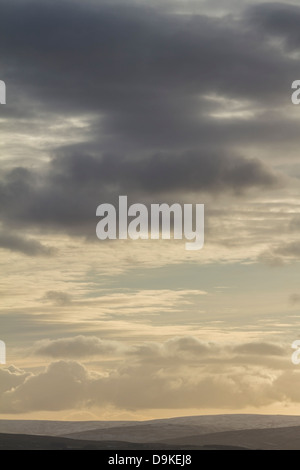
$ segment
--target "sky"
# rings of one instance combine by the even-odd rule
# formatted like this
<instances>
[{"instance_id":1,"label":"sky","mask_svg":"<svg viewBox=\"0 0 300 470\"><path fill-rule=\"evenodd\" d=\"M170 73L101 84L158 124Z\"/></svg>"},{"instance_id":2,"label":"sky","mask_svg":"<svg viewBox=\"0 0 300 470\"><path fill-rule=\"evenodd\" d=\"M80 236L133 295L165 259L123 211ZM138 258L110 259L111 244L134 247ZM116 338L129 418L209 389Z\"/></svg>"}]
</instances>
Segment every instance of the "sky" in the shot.
<instances>
[{"instance_id":1,"label":"sky","mask_svg":"<svg viewBox=\"0 0 300 470\"><path fill-rule=\"evenodd\" d=\"M300 365L292 364L292 342L299 339L300 313L299 269L300 243L300 107L291 104L292 83L300 78L300 8L298 4L237 0L157 1L103 0L11 0L0 6L0 79L6 82L7 103L0 106L0 339L6 343L7 364L0 366L0 417L4 419L146 419L197 414L248 413L300 414ZM205 243L202 251L185 251L183 240L99 240L96 235L96 208L103 203L117 204L119 195L127 195L130 203L205 204Z\"/></svg>"}]
</instances>

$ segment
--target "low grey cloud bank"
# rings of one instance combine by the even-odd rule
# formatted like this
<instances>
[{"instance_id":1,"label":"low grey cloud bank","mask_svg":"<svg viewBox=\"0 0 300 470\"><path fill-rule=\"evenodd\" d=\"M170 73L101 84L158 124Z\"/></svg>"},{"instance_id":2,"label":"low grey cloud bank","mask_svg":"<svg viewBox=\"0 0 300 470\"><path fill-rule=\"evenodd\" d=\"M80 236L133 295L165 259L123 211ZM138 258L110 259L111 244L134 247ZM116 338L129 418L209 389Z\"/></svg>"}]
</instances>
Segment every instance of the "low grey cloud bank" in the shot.
<instances>
[{"instance_id":1,"label":"low grey cloud bank","mask_svg":"<svg viewBox=\"0 0 300 470\"><path fill-rule=\"evenodd\" d=\"M12 413L42 410L55 411L79 407L87 407L112 405L118 408L134 410L157 408L165 408L224 407L230 409L238 409L244 406L260 407L277 402L299 402L299 396L284 385L283 377L288 377L287 383L295 381L299 374L292 370L289 358L282 347L271 343L247 343L234 346L203 342L195 337L175 337L163 343L144 343L143 345L123 348L121 343L90 337L79 336L38 342L35 346L35 354L42 354L52 358L67 357L72 358L100 356L112 357L116 354L123 354L123 360L115 367L101 371L70 360L62 360L52 363L43 371L29 374L15 369L2 369L1 396L1 413Z\"/></svg>"},{"instance_id":2,"label":"low grey cloud bank","mask_svg":"<svg viewBox=\"0 0 300 470\"><path fill-rule=\"evenodd\" d=\"M117 342L106 340L102 340L92 336L89 337L80 335L79 336L54 340L42 340L36 343L34 350L34 354L44 356L55 358L80 358L98 356L104 356L123 352L126 348Z\"/></svg>"},{"instance_id":3,"label":"low grey cloud bank","mask_svg":"<svg viewBox=\"0 0 300 470\"><path fill-rule=\"evenodd\" d=\"M39 256L48 257L52 256L56 254L55 248L44 245L37 240L31 238L27 238L4 230L0 231L0 248L6 249L14 252L18 252L28 256L32 256L34 257Z\"/></svg>"}]
</instances>

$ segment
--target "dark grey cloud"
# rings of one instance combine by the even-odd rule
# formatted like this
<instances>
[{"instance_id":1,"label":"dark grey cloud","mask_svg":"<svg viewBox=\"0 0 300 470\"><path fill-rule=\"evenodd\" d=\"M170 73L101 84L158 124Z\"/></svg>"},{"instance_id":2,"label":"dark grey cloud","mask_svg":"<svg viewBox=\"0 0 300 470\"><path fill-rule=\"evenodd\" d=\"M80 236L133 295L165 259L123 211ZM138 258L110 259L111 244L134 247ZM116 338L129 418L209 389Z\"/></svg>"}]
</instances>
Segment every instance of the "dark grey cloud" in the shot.
<instances>
[{"instance_id":1,"label":"dark grey cloud","mask_svg":"<svg viewBox=\"0 0 300 470\"><path fill-rule=\"evenodd\" d=\"M223 192L233 192L237 195L250 188L275 188L281 183L281 179L259 160L252 160L226 154L218 155L189 152L184 155L160 154L151 156L138 161L117 156L106 156L98 158L92 156L68 155L53 159L47 172L41 173L20 168L9 171L0 185L0 212L2 219L12 226L33 224L40 227L57 228L80 233L85 233L87 226L94 227L96 206L104 202L117 203L117 195L122 194L153 200L163 194L176 195L177 200L183 200L185 195L192 192L205 192L217 194Z\"/></svg>"},{"instance_id":2,"label":"dark grey cloud","mask_svg":"<svg viewBox=\"0 0 300 470\"><path fill-rule=\"evenodd\" d=\"M297 215L291 219L289 226L289 230L293 232L298 232L300 229L300 216Z\"/></svg>"},{"instance_id":3,"label":"dark grey cloud","mask_svg":"<svg viewBox=\"0 0 300 470\"><path fill-rule=\"evenodd\" d=\"M33 349L35 355L45 356L53 358L80 358L96 356L102 356L116 354L122 352L125 348L120 343L113 341L100 339L94 336L87 336L79 335L79 336L68 338L62 338L55 340L43 340L36 343Z\"/></svg>"},{"instance_id":4,"label":"dark grey cloud","mask_svg":"<svg viewBox=\"0 0 300 470\"><path fill-rule=\"evenodd\" d=\"M294 241L292 242L284 243L279 247L275 250L275 253L281 256L286 257L294 257L299 258L300 256L300 242L298 241Z\"/></svg>"},{"instance_id":5,"label":"dark grey cloud","mask_svg":"<svg viewBox=\"0 0 300 470\"><path fill-rule=\"evenodd\" d=\"M276 187L280 182L280 177L276 175L265 165L258 160L244 158L228 154L224 151L217 154L201 152L171 153L160 153L138 160L114 155L104 156L100 159L87 155L66 155L53 160L50 176L52 183L65 188L70 187L82 189L95 187L107 190L113 184L118 190L126 194L137 191L153 197L157 194L163 193L205 191L216 193L223 191L241 192L245 189L253 187Z\"/></svg>"},{"instance_id":6,"label":"dark grey cloud","mask_svg":"<svg viewBox=\"0 0 300 470\"><path fill-rule=\"evenodd\" d=\"M96 206L102 202L116 202L117 195L122 193L148 200L176 194L180 198L191 191L216 195L227 191L239 196L249 189L269 190L277 187L281 180L260 158L247 159L236 147L256 145L265 146L276 140L278 145L298 141L299 135L297 122L284 123L276 111L287 99L291 83L296 77L297 64L267 39L262 23L255 18L261 5L237 18L231 16L216 18L200 15L189 16L172 14L165 8L101 2L93 3L46 1L42 3L34 0L23 2L13 0L3 6L0 21L0 51L3 62L3 78L7 80L9 96L6 112L13 125L18 126L18 117L32 119L32 133L35 128L35 120L40 118L47 124L47 119L88 115L93 117L84 144L51 147L48 162L40 172L24 166L2 174L0 185L0 217L11 228L30 225L56 230L60 228L74 234L93 234ZM228 99L243 102L242 110L250 111L250 117L240 120L234 114L225 119L215 119L214 113L230 111ZM277 7L270 4L266 10L273 12ZM207 98L213 95L219 97L216 101Z\"/></svg>"},{"instance_id":7,"label":"dark grey cloud","mask_svg":"<svg viewBox=\"0 0 300 470\"><path fill-rule=\"evenodd\" d=\"M293 305L296 305L300 303L300 294L294 293L292 294L291 294L289 298L289 302Z\"/></svg>"},{"instance_id":8,"label":"dark grey cloud","mask_svg":"<svg viewBox=\"0 0 300 470\"><path fill-rule=\"evenodd\" d=\"M299 28L300 14L300 10L298 5L280 3L273 2L275 3L262 3L249 8L248 13L248 18L255 22L262 34L277 37L282 39L286 50L293 51L299 49L300 45L300 33Z\"/></svg>"},{"instance_id":9,"label":"dark grey cloud","mask_svg":"<svg viewBox=\"0 0 300 470\"><path fill-rule=\"evenodd\" d=\"M183 17L161 13L159 9L134 6L100 2L96 4L62 1L41 2L35 1L20 2L14 0L4 6L0 21L1 52L8 67L22 68L23 73L19 78L14 74L14 80L18 79L28 93L40 98L45 97L57 106L71 102L72 109L94 109L122 113L129 103L133 115L159 103L154 98L176 108L176 103L183 105L188 97L195 97L194 93L220 91L245 98L250 97L257 100L273 93L269 84L277 85L277 93L284 73L279 67L286 60L276 54L276 50L263 43L257 51L257 30L245 29L244 24L233 20L212 18L202 15ZM174 102L175 91L180 91L179 100ZM268 84L260 79L268 76Z\"/></svg>"},{"instance_id":10,"label":"dark grey cloud","mask_svg":"<svg viewBox=\"0 0 300 470\"><path fill-rule=\"evenodd\" d=\"M275 344L267 343L257 343L253 342L239 345L234 348L233 351L240 354L245 355L249 355L270 356L286 356L286 351L282 347Z\"/></svg>"},{"instance_id":11,"label":"dark grey cloud","mask_svg":"<svg viewBox=\"0 0 300 470\"><path fill-rule=\"evenodd\" d=\"M12 2L4 7L0 21L0 49L9 77L11 105L17 105L19 96L27 98L26 107L33 101L32 113L92 113L101 118L94 130L97 148L106 150L126 147L140 151L148 148L156 150L183 147L226 145L233 142L248 142L253 139L268 141L277 137L280 128L280 140L287 140L296 135L296 126L282 126L282 122L274 116L257 116L248 123L233 119L222 123L210 118L208 113L215 110L216 104L205 99L210 94L251 101L253 105L274 105L286 101L286 92L297 71L297 65L260 38L254 24L249 20L247 29L243 21L211 18L204 16L184 17L163 13L156 9L126 5L119 6L103 4L94 5L65 2Z\"/></svg>"},{"instance_id":12,"label":"dark grey cloud","mask_svg":"<svg viewBox=\"0 0 300 470\"><path fill-rule=\"evenodd\" d=\"M58 306L63 306L70 305L72 302L72 297L68 294L64 292L56 291L47 291L41 300L44 302L50 302Z\"/></svg>"},{"instance_id":13,"label":"dark grey cloud","mask_svg":"<svg viewBox=\"0 0 300 470\"><path fill-rule=\"evenodd\" d=\"M269 187L275 186L279 183L280 179L258 160L249 160L234 155L201 153L188 152L184 154L158 154L138 161L112 156L105 157L100 160L90 157L73 157L58 161L58 169L65 170L60 176L66 175L71 178L69 182L86 183L86 181L109 185L114 180L121 191L129 189L147 193L151 195L158 193L177 191L208 191L217 192L229 190L238 191L251 187Z\"/></svg>"},{"instance_id":14,"label":"dark grey cloud","mask_svg":"<svg viewBox=\"0 0 300 470\"><path fill-rule=\"evenodd\" d=\"M279 245L273 247L263 252L259 255L258 260L259 260L271 266L277 267L284 266L289 263L294 261L298 261L300 256L300 241L292 241L290 242L283 242Z\"/></svg>"},{"instance_id":15,"label":"dark grey cloud","mask_svg":"<svg viewBox=\"0 0 300 470\"><path fill-rule=\"evenodd\" d=\"M14 252L18 252L28 256L38 257L39 256L46 256L46 257L55 255L56 251L53 247L46 246L41 243L37 240L20 236L12 233L10 233L4 230L0 230L0 249L5 249Z\"/></svg>"}]
</instances>

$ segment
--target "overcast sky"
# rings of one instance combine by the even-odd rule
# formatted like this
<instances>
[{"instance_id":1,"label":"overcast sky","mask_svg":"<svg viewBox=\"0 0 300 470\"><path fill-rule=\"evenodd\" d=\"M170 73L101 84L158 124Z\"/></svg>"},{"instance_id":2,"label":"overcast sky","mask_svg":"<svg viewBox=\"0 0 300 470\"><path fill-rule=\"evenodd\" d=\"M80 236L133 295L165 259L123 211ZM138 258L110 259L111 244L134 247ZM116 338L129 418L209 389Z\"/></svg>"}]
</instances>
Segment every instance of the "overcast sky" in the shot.
<instances>
[{"instance_id":1,"label":"overcast sky","mask_svg":"<svg viewBox=\"0 0 300 470\"><path fill-rule=\"evenodd\" d=\"M300 413L300 367L291 364L292 342L298 338L300 314L299 268L300 244L300 108L291 104L292 81L300 79L300 7L287 1L279 3L242 0L48 1L11 0L0 6L0 79L6 82L8 104L0 106L0 290L1 296L0 337L7 345L7 365L0 368L0 417L83 419L155 418L180 415L231 412ZM205 203L205 245L202 251L186 252L183 241L99 241L96 236L96 207L102 203L116 204L119 195L128 195L129 203Z\"/></svg>"}]
</instances>

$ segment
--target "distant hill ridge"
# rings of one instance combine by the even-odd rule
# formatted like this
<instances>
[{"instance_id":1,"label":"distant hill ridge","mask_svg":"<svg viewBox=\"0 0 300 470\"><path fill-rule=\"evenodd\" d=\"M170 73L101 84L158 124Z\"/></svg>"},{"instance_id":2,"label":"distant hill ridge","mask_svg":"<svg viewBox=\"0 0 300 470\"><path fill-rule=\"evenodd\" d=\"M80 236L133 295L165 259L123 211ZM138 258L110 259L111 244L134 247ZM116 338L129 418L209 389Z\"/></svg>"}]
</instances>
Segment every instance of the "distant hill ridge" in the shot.
<instances>
[{"instance_id":1,"label":"distant hill ridge","mask_svg":"<svg viewBox=\"0 0 300 470\"><path fill-rule=\"evenodd\" d=\"M172 450L170 451L185 450L248 450L234 446L209 446L209 448L205 448L190 446L182 446L159 443L145 443L135 444L127 442L117 441L107 441L95 442L83 441L51 436L44 436L9 434L0 434L0 450L84 450L108 450L113 452L116 450L120 451L141 450Z\"/></svg>"},{"instance_id":2,"label":"distant hill ridge","mask_svg":"<svg viewBox=\"0 0 300 470\"><path fill-rule=\"evenodd\" d=\"M34 447L33 438L38 436L37 443L41 436L62 439L58 445L69 445L74 446L77 440L80 447L93 446L97 448L113 448L122 442L125 447L131 449L154 448L153 446L162 446L165 450L167 445L178 449L186 447L206 449L210 448L233 447L254 449L259 448L281 448L285 449L296 448L300 450L300 417L296 416L266 415L227 415L192 416L144 421L49 421L15 420L0 420L1 446L6 445L2 439L5 434L7 445L17 445L17 442L25 443L27 438L32 438L30 442ZM48 445L45 439L41 445ZM56 444L51 438L49 442Z\"/></svg>"},{"instance_id":3,"label":"distant hill ridge","mask_svg":"<svg viewBox=\"0 0 300 470\"><path fill-rule=\"evenodd\" d=\"M300 426L300 416L271 415L237 414L228 414L224 415L205 415L180 417L142 421L60 421L38 420L0 420L0 433L9 433L39 435L63 436L63 435L83 433L93 431L106 430L115 428L119 432L119 428L139 426L141 427L146 426L154 430L163 426L168 430L175 426L187 426L192 428L197 427L210 432L245 429L253 429L260 428Z\"/></svg>"}]
</instances>

